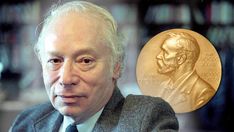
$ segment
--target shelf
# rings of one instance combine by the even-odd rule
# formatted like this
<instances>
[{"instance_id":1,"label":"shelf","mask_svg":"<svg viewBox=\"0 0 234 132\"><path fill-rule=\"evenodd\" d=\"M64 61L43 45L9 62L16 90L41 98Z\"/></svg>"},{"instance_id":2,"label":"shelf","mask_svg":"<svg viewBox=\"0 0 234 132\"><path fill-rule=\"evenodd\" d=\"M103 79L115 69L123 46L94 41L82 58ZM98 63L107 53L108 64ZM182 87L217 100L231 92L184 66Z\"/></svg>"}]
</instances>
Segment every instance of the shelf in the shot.
<instances>
[{"instance_id":1,"label":"shelf","mask_svg":"<svg viewBox=\"0 0 234 132\"><path fill-rule=\"evenodd\" d=\"M192 4L190 3L195 4L208 4L212 2L227 2L234 3L234 1L232 0L189 0L191 1L185 0L140 0L140 4L146 5L150 5L165 4L172 4L176 5L180 4L184 4L188 3L186 4Z\"/></svg>"},{"instance_id":2,"label":"shelf","mask_svg":"<svg viewBox=\"0 0 234 132\"><path fill-rule=\"evenodd\" d=\"M141 24L145 27L150 28L148 29L152 29L156 28L157 29L162 27L173 28L188 27L196 27L206 29L212 27L224 27L222 28L230 27L234 27L234 23L226 24L216 24L212 23L208 24L209 23L203 24L199 24L195 23L191 24L193 23L188 24L174 23L170 22L172 23L160 24L151 23L149 24Z\"/></svg>"},{"instance_id":3,"label":"shelf","mask_svg":"<svg viewBox=\"0 0 234 132\"><path fill-rule=\"evenodd\" d=\"M7 32L17 30L21 29L19 28L25 25L24 24L18 23L0 23L0 31L1 33L4 32L2 33Z\"/></svg>"},{"instance_id":4,"label":"shelf","mask_svg":"<svg viewBox=\"0 0 234 132\"><path fill-rule=\"evenodd\" d=\"M6 5L19 4L28 2L32 2L36 0L1 0L0 3L0 5L3 5L6 4L4 5L8 4Z\"/></svg>"},{"instance_id":5,"label":"shelf","mask_svg":"<svg viewBox=\"0 0 234 132\"><path fill-rule=\"evenodd\" d=\"M142 4L145 5L150 5L165 4L175 4L173 5L179 4L188 3L188 0L172 0L174 1L170 0L141 0L140 2L141 6Z\"/></svg>"}]
</instances>

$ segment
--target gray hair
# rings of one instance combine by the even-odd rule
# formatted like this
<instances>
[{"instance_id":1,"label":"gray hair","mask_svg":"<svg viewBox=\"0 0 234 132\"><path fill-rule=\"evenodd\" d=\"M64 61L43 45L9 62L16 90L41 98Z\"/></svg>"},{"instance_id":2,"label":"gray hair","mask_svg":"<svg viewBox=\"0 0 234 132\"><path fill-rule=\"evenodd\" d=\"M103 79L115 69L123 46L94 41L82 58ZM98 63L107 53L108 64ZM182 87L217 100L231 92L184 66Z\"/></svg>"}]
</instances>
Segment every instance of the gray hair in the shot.
<instances>
[{"instance_id":1,"label":"gray hair","mask_svg":"<svg viewBox=\"0 0 234 132\"><path fill-rule=\"evenodd\" d=\"M199 57L200 51L200 49L197 41L194 37L187 33L183 32L178 33L170 32L166 35L168 35L168 39L172 39L170 38L176 39L176 45L178 53L178 54L182 54L184 53L186 54L188 58L188 62L195 64Z\"/></svg>"},{"instance_id":2,"label":"gray hair","mask_svg":"<svg viewBox=\"0 0 234 132\"><path fill-rule=\"evenodd\" d=\"M38 57L40 57L40 51L41 47L43 44L43 40L50 23L54 20L53 19L61 15L69 12L72 11L79 13L86 13L91 16L100 19L104 21L104 27L102 32L103 32L104 41L108 44L105 44L111 49L112 53L112 67L113 69L115 65L119 63L120 64L121 72L123 68L124 52L124 47L122 41L122 37L118 31L116 22L111 14L105 9L91 3L83 1L72 1L61 5L53 6L52 7L48 13L48 14L43 23L42 29L39 35L38 40L34 47L34 49Z\"/></svg>"}]
</instances>

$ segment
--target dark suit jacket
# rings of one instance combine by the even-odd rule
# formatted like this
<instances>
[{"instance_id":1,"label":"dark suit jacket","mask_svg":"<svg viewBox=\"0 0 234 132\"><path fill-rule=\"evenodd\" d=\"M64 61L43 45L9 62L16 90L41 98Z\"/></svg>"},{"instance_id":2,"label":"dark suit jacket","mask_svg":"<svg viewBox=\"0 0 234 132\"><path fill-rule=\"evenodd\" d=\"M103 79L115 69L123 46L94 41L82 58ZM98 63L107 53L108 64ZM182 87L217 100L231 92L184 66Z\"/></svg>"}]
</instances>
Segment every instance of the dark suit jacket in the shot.
<instances>
[{"instance_id":1,"label":"dark suit jacket","mask_svg":"<svg viewBox=\"0 0 234 132\"><path fill-rule=\"evenodd\" d=\"M125 99L118 90L114 90L114 92L112 96L95 125L93 131L96 132L139 132L162 131L167 131L169 132L178 130L178 122L174 112L168 103L167 103L160 98L156 98L145 96L140 96L130 95ZM53 107L49 102L45 104L39 105L29 109L21 113L16 119L12 126L10 131L17 132L56 132L58 131L63 120L63 116L56 110Z\"/></svg>"}]
</instances>

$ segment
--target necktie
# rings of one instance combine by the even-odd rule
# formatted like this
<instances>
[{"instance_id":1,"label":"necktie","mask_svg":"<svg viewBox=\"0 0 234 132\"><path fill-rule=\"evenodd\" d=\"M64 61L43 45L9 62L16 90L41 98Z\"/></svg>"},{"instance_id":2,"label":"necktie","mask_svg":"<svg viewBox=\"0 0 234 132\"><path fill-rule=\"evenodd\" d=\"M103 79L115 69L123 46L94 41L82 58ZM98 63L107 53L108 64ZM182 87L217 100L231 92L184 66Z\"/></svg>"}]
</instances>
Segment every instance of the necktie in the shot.
<instances>
[{"instance_id":1,"label":"necktie","mask_svg":"<svg viewBox=\"0 0 234 132\"><path fill-rule=\"evenodd\" d=\"M70 124L66 129L66 131L64 132L78 132L77 127L76 129L76 125Z\"/></svg>"}]
</instances>

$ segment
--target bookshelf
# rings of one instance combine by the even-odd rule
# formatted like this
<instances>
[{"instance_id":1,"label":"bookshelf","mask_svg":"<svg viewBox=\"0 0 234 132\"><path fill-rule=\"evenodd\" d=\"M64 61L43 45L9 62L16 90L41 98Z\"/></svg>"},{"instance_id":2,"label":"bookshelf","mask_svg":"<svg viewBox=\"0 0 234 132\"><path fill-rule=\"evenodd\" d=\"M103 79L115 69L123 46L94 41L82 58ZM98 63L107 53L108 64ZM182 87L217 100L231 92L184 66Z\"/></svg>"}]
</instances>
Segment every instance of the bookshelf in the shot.
<instances>
[{"instance_id":1,"label":"bookshelf","mask_svg":"<svg viewBox=\"0 0 234 132\"><path fill-rule=\"evenodd\" d=\"M233 31L234 23L234 17L233 12L234 6L232 1L226 0L223 1L219 0L208 0L200 1L196 0L192 1L178 0L173 1L167 0L152 1L148 0L145 1L141 0L138 7L139 11L139 15L140 25L143 31L145 31L141 34L141 38L143 38L142 43L144 44L149 38L162 31L173 28L185 28L193 30L207 37L213 44L214 42L216 47L217 43L218 40L223 40L232 41L231 36ZM225 32L228 37L216 38L218 30ZM230 30L228 32L223 30L226 29ZM153 30L147 30L151 28Z\"/></svg>"},{"instance_id":2,"label":"bookshelf","mask_svg":"<svg viewBox=\"0 0 234 132\"><path fill-rule=\"evenodd\" d=\"M21 79L25 77L24 75L28 73L24 71L28 70L33 66L30 64L34 63L35 59L31 59L31 56L33 56L32 45L35 41L36 36L34 31L36 27L39 22L40 14L40 5L39 1L33 0L11 0L5 1L4 0L0 2L0 62L1 67L0 72L0 90L6 93L6 100L10 100L17 99L20 89L20 83Z\"/></svg>"},{"instance_id":3,"label":"bookshelf","mask_svg":"<svg viewBox=\"0 0 234 132\"><path fill-rule=\"evenodd\" d=\"M36 26L38 25L40 17L40 1L36 0L1 0L0 3L0 103L1 105L0 110L1 126L0 124L1 131L8 131L11 124L16 115L24 108L30 103L26 102L20 102L20 95L24 89L29 87L32 82L27 82L25 78L29 78L36 80L31 73L33 67L36 67L36 58L33 59L34 54L32 49L32 45L35 41L36 37L35 32Z\"/></svg>"}]
</instances>

